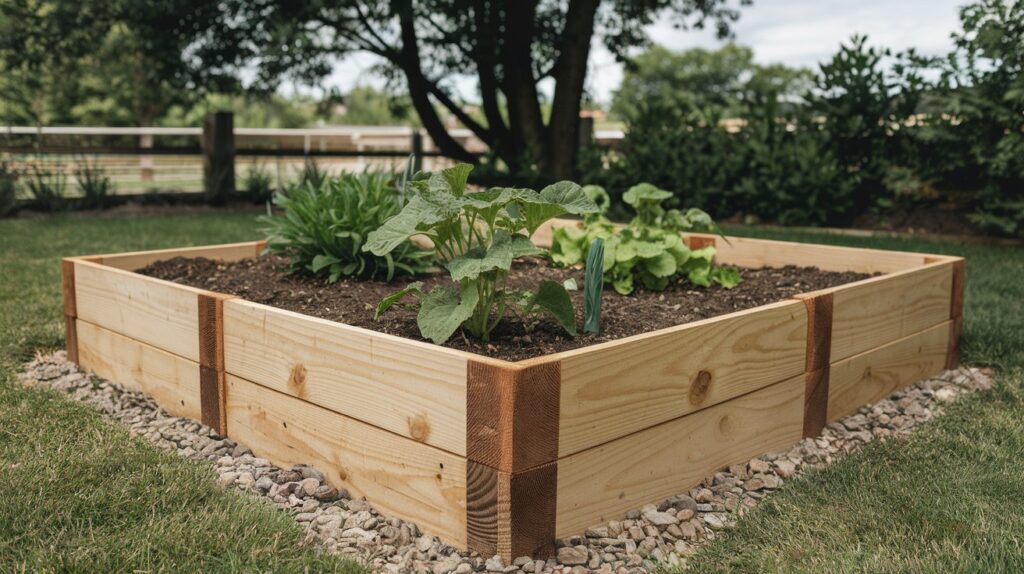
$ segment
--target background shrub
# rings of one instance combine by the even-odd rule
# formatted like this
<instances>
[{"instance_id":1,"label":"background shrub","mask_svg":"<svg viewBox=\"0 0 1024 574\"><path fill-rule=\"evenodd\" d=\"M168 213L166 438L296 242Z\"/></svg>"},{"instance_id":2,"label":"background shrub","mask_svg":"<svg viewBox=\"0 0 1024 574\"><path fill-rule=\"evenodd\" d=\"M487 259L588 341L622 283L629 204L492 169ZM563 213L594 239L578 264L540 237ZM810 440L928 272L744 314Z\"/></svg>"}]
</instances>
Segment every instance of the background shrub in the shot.
<instances>
[{"instance_id":1,"label":"background shrub","mask_svg":"<svg viewBox=\"0 0 1024 574\"><path fill-rule=\"evenodd\" d=\"M29 192L32 202L32 206L43 211L59 211L67 208L66 197L67 178L59 164L52 169L33 165L28 173L28 177L25 184Z\"/></svg>"},{"instance_id":2,"label":"background shrub","mask_svg":"<svg viewBox=\"0 0 1024 574\"><path fill-rule=\"evenodd\" d=\"M87 159L83 159L76 164L74 172L77 187L82 196L82 206L88 209L102 209L108 207L110 199L114 191L114 184L107 174L105 169L98 161L90 163Z\"/></svg>"},{"instance_id":3,"label":"background shrub","mask_svg":"<svg viewBox=\"0 0 1024 574\"><path fill-rule=\"evenodd\" d=\"M253 203L261 204L267 201L272 200L274 192L274 175L267 169L266 165L260 162L257 162L250 165L246 172L243 182L244 191Z\"/></svg>"},{"instance_id":4,"label":"background shrub","mask_svg":"<svg viewBox=\"0 0 1024 574\"><path fill-rule=\"evenodd\" d=\"M390 280L397 275L412 275L426 271L432 262L430 253L405 242L399 248L381 257L361 250L368 235L400 210L398 191L393 182L393 174L381 172L366 171L358 174L347 173L336 176L323 176L316 185L311 181L294 185L284 192L275 195L274 203L285 211L282 215L261 218L267 225L269 252L289 257L292 272L322 276L332 283L344 276Z\"/></svg>"},{"instance_id":5,"label":"background shrub","mask_svg":"<svg viewBox=\"0 0 1024 574\"><path fill-rule=\"evenodd\" d=\"M13 213L17 206L17 174L11 166L5 162L0 162L0 217L4 217Z\"/></svg>"}]
</instances>

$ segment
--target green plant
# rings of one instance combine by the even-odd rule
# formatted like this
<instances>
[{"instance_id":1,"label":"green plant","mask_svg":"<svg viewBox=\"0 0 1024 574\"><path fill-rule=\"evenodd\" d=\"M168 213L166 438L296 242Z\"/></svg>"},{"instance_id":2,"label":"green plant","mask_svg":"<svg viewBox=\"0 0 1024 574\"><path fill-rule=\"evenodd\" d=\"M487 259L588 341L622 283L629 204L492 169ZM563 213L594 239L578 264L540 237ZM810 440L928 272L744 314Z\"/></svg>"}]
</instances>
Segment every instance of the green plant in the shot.
<instances>
[{"instance_id":1,"label":"green plant","mask_svg":"<svg viewBox=\"0 0 1024 574\"><path fill-rule=\"evenodd\" d=\"M592 240L586 260L584 294L584 331L597 334L600 330L602 296L604 284L604 241L599 237Z\"/></svg>"},{"instance_id":2,"label":"green plant","mask_svg":"<svg viewBox=\"0 0 1024 574\"><path fill-rule=\"evenodd\" d=\"M325 276L330 283L344 276L390 280L397 274L411 275L427 271L432 263L431 254L407 241L397 242L392 250L378 256L365 252L363 247L369 234L399 212L398 192L391 182L391 174L368 171L357 174L344 174L324 179L316 186L311 183L294 186L285 193L275 194L274 203L285 210L283 215L260 217L267 226L268 239L267 248L270 252L289 257L291 271Z\"/></svg>"},{"instance_id":3,"label":"green plant","mask_svg":"<svg viewBox=\"0 0 1024 574\"><path fill-rule=\"evenodd\" d=\"M17 206L17 172L7 162L0 162L0 217L4 217L14 212Z\"/></svg>"},{"instance_id":4,"label":"green plant","mask_svg":"<svg viewBox=\"0 0 1024 574\"><path fill-rule=\"evenodd\" d=\"M243 183L244 188L251 201L258 204L262 204L269 200L272 200L274 192L274 177L262 162L257 162L250 165L247 169Z\"/></svg>"},{"instance_id":5,"label":"green plant","mask_svg":"<svg viewBox=\"0 0 1024 574\"><path fill-rule=\"evenodd\" d=\"M571 335L576 335L575 316L570 298L563 285L553 281L542 281L536 291L513 289L506 282L514 260L520 257L544 254L545 250L534 245L529 237L546 221L567 213L581 215L599 210L576 183L564 181L548 186L539 192L528 189L495 188L475 193L466 193L466 183L473 166L461 164L437 173L419 172L408 185L413 193L400 213L371 234L364 249L380 256L386 255L414 235L424 235L432 241L438 258L443 261L457 287L437 286L425 293L421 283L414 283L383 300L377 309L377 316L409 295L417 298L419 307L417 321L422 336L440 345L462 326L473 336L486 340L508 311L518 314L529 330L546 313Z\"/></svg>"},{"instance_id":6,"label":"green plant","mask_svg":"<svg viewBox=\"0 0 1024 574\"><path fill-rule=\"evenodd\" d=\"M34 206L45 211L58 211L66 208L66 176L59 165L53 170L44 169L37 165L33 165L30 171L31 177L27 180L26 184L33 201Z\"/></svg>"},{"instance_id":7,"label":"green plant","mask_svg":"<svg viewBox=\"0 0 1024 574\"><path fill-rule=\"evenodd\" d=\"M620 294L627 295L633 291L637 281L649 290L664 290L675 278L684 277L693 284L706 287L713 281L729 289L740 282L739 272L733 268L714 267L713 260L715 249L711 246L691 250L682 240L679 232L690 231L718 232L717 226L707 213L694 207L684 212L677 210L665 210L661 204L672 194L647 183L641 183L630 188L623 196L623 201L634 208L636 214L629 224L618 230L606 217L600 214L585 221L582 228L564 227L555 230L553 237L552 257L555 262L564 265L574 265L582 262L584 250L596 238L604 239L604 276Z\"/></svg>"},{"instance_id":8,"label":"green plant","mask_svg":"<svg viewBox=\"0 0 1024 574\"><path fill-rule=\"evenodd\" d=\"M303 166L299 171L298 176L298 185L303 186L310 185L315 188L320 188L326 180L330 177L330 173L319 165L315 158L311 157L306 157L304 161Z\"/></svg>"},{"instance_id":9,"label":"green plant","mask_svg":"<svg viewBox=\"0 0 1024 574\"><path fill-rule=\"evenodd\" d=\"M75 166L74 173L77 187L83 198L83 206L87 208L103 209L108 206L109 199L113 192L114 186L104 167L97 161L91 163L84 159Z\"/></svg>"}]
</instances>

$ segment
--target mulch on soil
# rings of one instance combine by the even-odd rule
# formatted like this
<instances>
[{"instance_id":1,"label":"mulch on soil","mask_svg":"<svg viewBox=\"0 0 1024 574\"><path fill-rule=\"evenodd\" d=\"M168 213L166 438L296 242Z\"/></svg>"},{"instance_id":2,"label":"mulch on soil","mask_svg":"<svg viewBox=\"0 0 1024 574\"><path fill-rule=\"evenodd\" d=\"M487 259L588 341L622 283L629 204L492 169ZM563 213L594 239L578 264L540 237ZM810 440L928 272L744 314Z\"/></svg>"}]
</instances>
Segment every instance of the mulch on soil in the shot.
<instances>
[{"instance_id":1,"label":"mulch on soil","mask_svg":"<svg viewBox=\"0 0 1024 574\"><path fill-rule=\"evenodd\" d=\"M626 298L607 288L603 295L602 328L599 334L584 334L572 339L552 321L543 321L531 328L518 318L509 314L493 333L491 342L478 341L457 332L444 346L502 359L516 361L618 339L787 299L793 295L864 279L870 275L850 272L826 272L813 267L786 266L779 268L740 268L743 283L729 291L716 285L707 288L697 288L685 282L672 285L664 292L638 291ZM195 287L241 297L250 301L411 339L423 340L416 325L416 311L394 307L377 321L373 320L374 310L381 299L408 284L412 279L403 278L390 283L344 279L327 285L322 278L288 274L287 258L269 255L228 263L201 258L175 258L155 263L137 271L142 274ZM508 286L522 288L535 287L543 278L562 282L573 277L582 289L584 278L582 269L556 269L540 259L528 259L517 263L509 277ZM583 289L570 292L578 317L578 324L582 325ZM422 279L427 287L451 283L446 272Z\"/></svg>"}]
</instances>

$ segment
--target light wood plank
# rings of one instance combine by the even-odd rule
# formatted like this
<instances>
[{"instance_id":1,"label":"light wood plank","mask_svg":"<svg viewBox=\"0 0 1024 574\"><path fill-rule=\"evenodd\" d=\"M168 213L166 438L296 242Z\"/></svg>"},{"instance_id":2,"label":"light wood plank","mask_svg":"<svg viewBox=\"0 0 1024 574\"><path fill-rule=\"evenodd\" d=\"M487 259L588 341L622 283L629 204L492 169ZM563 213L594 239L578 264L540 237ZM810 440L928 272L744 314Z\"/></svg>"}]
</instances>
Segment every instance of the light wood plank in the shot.
<instances>
[{"instance_id":1,"label":"light wood plank","mask_svg":"<svg viewBox=\"0 0 1024 574\"><path fill-rule=\"evenodd\" d=\"M786 301L560 354L550 358L562 360L559 448L559 456L563 457L804 373L807 330L807 310L801 301Z\"/></svg>"},{"instance_id":2,"label":"light wood plank","mask_svg":"<svg viewBox=\"0 0 1024 574\"><path fill-rule=\"evenodd\" d=\"M227 372L373 425L464 456L466 452L466 383L468 354L240 300L229 300L224 303L224 353Z\"/></svg>"},{"instance_id":3,"label":"light wood plank","mask_svg":"<svg viewBox=\"0 0 1024 574\"><path fill-rule=\"evenodd\" d=\"M430 534L438 536L448 543L464 548L466 544L466 459L439 449L402 437L231 375L227 375L227 428L231 438L251 448L255 453L285 467L300 463L311 465L321 470L333 485L346 487L354 497L364 497L383 513L413 521Z\"/></svg>"},{"instance_id":4,"label":"light wood plank","mask_svg":"<svg viewBox=\"0 0 1024 574\"><path fill-rule=\"evenodd\" d=\"M855 412L864 405L876 402L904 386L944 371L951 320L940 324L872 350L832 363L830 373L827 419L833 421Z\"/></svg>"},{"instance_id":5,"label":"light wood plank","mask_svg":"<svg viewBox=\"0 0 1024 574\"><path fill-rule=\"evenodd\" d=\"M952 262L941 262L926 265L916 269L873 278L829 289L833 295L833 316L830 361L835 362L883 345L949 320L952 289Z\"/></svg>"},{"instance_id":6,"label":"light wood plank","mask_svg":"<svg viewBox=\"0 0 1024 574\"><path fill-rule=\"evenodd\" d=\"M92 257L97 257L102 264L124 270L135 270L146 266L154 262L179 257L192 258L203 257L223 261L234 261L258 256L266 244L263 240L237 243L142 251L98 255Z\"/></svg>"},{"instance_id":7,"label":"light wood plank","mask_svg":"<svg viewBox=\"0 0 1024 574\"><path fill-rule=\"evenodd\" d=\"M199 364L79 319L77 325L79 360L83 369L90 370L102 377L119 383L128 388L146 393L171 414L197 420L201 419L200 382Z\"/></svg>"},{"instance_id":8,"label":"light wood plank","mask_svg":"<svg viewBox=\"0 0 1024 574\"><path fill-rule=\"evenodd\" d=\"M770 266L775 267L789 265L815 266L825 271L852 271L866 273L887 273L906 270L923 264L925 255L917 253L846 247L728 236L728 242L714 234L684 233L683 237L697 237L714 239L717 252L716 261L721 264L755 268ZM554 228L579 225L578 221L563 219L554 219L543 224L532 237L535 243L550 248ZM932 257L938 259L946 259L941 255Z\"/></svg>"},{"instance_id":9,"label":"light wood plank","mask_svg":"<svg viewBox=\"0 0 1024 574\"><path fill-rule=\"evenodd\" d=\"M558 467L556 535L560 537L580 532L586 527L618 518L627 511L683 492L720 468L797 442L801 439L803 408L803 376L799 376L663 424L559 460Z\"/></svg>"},{"instance_id":10,"label":"light wood plank","mask_svg":"<svg viewBox=\"0 0 1024 574\"><path fill-rule=\"evenodd\" d=\"M199 362L198 319L198 295L201 290L93 263L77 260L75 266L76 305L79 318L139 341L194 361Z\"/></svg>"}]
</instances>

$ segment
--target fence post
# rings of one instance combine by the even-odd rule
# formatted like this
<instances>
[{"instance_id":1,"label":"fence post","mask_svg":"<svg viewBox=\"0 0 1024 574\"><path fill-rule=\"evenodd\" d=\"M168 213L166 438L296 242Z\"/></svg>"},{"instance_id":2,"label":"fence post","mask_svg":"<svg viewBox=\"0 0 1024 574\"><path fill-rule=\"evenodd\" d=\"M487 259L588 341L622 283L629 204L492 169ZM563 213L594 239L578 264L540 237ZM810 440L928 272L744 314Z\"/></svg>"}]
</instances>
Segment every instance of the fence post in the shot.
<instances>
[{"instance_id":1,"label":"fence post","mask_svg":"<svg viewBox=\"0 0 1024 574\"><path fill-rule=\"evenodd\" d=\"M207 203L221 206L235 190L235 149L233 127L233 113L224 111L207 113L203 123L202 143L204 176L204 187Z\"/></svg>"},{"instance_id":2,"label":"fence post","mask_svg":"<svg viewBox=\"0 0 1024 574\"><path fill-rule=\"evenodd\" d=\"M411 149L414 156L414 164L413 173L417 172L422 169L423 157L423 139L419 129L414 128L411 137Z\"/></svg>"},{"instance_id":3,"label":"fence post","mask_svg":"<svg viewBox=\"0 0 1024 574\"><path fill-rule=\"evenodd\" d=\"M594 137L594 118L590 116L584 116L579 118L579 138L578 145L581 150L588 148L592 145Z\"/></svg>"}]
</instances>

